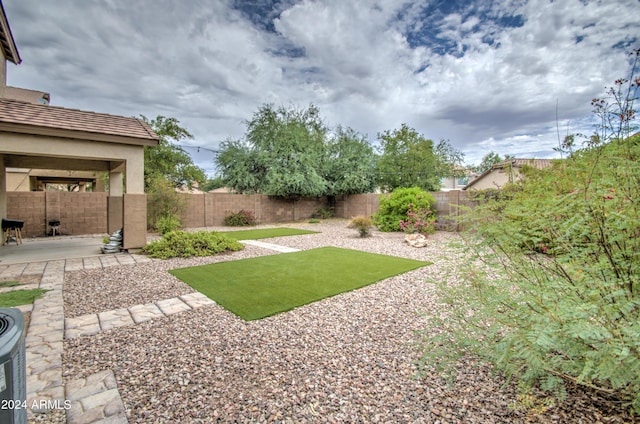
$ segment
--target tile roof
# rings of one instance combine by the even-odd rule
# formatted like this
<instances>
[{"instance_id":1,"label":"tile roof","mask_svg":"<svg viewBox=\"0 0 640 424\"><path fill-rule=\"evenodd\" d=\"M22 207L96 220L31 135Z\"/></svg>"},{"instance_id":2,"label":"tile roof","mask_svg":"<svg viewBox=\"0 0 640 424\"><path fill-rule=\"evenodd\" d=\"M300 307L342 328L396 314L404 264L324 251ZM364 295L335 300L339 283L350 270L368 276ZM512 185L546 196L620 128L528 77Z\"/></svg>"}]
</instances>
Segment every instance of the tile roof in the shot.
<instances>
[{"instance_id":1,"label":"tile roof","mask_svg":"<svg viewBox=\"0 0 640 424\"><path fill-rule=\"evenodd\" d=\"M46 105L35 104L11 99L0 98L0 125L7 131L7 123L16 132L42 134L47 131L60 130L64 131L72 136L93 140L106 141L105 137L124 137L135 140L136 144L147 144L154 145L158 144L158 137L148 125L142 121L135 118L125 117Z\"/></svg>"},{"instance_id":2,"label":"tile roof","mask_svg":"<svg viewBox=\"0 0 640 424\"><path fill-rule=\"evenodd\" d=\"M5 58L15 64L20 64L21 60L8 22L2 1L0 0L0 48L1 48Z\"/></svg>"},{"instance_id":3,"label":"tile roof","mask_svg":"<svg viewBox=\"0 0 640 424\"><path fill-rule=\"evenodd\" d=\"M499 163L493 166L493 169L500 169L510 165L514 167L519 168L525 165L533 167L538 169L542 169L551 167L552 159L532 159L516 158L512 158Z\"/></svg>"}]
</instances>

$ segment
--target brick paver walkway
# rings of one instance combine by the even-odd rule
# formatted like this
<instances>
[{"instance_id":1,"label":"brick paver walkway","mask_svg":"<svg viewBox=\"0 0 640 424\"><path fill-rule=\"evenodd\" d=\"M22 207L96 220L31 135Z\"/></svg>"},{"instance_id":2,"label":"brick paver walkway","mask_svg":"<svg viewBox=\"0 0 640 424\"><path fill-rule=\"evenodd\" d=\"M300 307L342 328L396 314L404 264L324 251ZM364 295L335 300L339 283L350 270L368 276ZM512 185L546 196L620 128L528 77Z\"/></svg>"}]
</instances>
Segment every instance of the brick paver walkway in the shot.
<instances>
[{"instance_id":1,"label":"brick paver walkway","mask_svg":"<svg viewBox=\"0 0 640 424\"><path fill-rule=\"evenodd\" d=\"M123 253L106 256L5 265L0 266L0 279L17 279L22 276L41 275L39 287L49 290L32 305L28 305L18 308L25 312L32 311L25 342L26 352L26 378L28 416L31 421L34 414L45 414L57 409L66 410L67 423L87 423L106 422L116 424L127 422L124 406L117 390L115 379L112 372L96 374L85 379L69 382L65 390L62 377L62 357L65 332L64 304L62 294L65 272L147 262L152 260L145 256ZM109 328L108 320L98 330L104 330L121 325L114 321Z\"/></svg>"},{"instance_id":2,"label":"brick paver walkway","mask_svg":"<svg viewBox=\"0 0 640 424\"><path fill-rule=\"evenodd\" d=\"M68 424L87 424L91 423L120 424L128 423L124 406L117 388L117 383L113 372L109 370L97 373L82 379L67 382L65 387L62 377L63 340L81 336L91 335L114 328L141 323L156 318L215 304L203 294L197 292L152 303L65 319L62 293L64 280L64 273L86 269L96 269L122 265L130 265L152 261L147 256L124 253L93 257L4 265L0 265L0 279L16 279L22 276L41 275L39 287L49 290L32 305L18 307L24 312L32 311L25 343L26 347L27 399L29 420L33 420L34 414L45 414L61 409L65 411ZM258 241L242 241L242 242L281 252L298 251L295 249Z\"/></svg>"}]
</instances>

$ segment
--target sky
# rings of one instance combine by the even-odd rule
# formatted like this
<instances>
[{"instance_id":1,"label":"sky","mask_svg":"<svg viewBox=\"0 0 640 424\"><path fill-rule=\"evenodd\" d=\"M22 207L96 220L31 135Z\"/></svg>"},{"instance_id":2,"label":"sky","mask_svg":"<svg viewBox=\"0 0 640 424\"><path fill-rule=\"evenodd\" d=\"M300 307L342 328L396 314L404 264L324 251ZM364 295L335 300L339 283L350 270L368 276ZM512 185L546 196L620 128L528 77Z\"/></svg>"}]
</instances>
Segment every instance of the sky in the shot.
<instances>
[{"instance_id":1,"label":"sky","mask_svg":"<svg viewBox=\"0 0 640 424\"><path fill-rule=\"evenodd\" d=\"M630 50L640 48L640 0L489 0L469 1L443 0L66 0L62 1L8 0L2 1L23 63L19 65L8 64L7 85L50 92L52 105L125 116L174 117L195 137L182 143L193 158L211 177L215 171L213 153L223 140L243 138L247 122L263 103L299 108L317 105L327 127L350 127L365 135L375 146L379 132L399 129L404 122L435 143L444 138L465 154L466 164L477 164L488 151L526 158L556 158L558 139L568 133L593 133L590 99L602 95L615 79L627 76Z\"/></svg>"}]
</instances>

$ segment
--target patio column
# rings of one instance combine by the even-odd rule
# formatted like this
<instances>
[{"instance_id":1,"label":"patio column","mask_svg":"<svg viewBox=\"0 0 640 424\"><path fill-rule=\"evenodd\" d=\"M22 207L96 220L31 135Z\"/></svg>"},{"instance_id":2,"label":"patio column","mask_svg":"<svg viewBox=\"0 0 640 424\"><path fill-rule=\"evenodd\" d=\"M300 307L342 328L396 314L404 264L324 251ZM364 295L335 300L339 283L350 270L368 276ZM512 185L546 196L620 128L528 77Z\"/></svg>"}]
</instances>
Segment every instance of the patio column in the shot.
<instances>
[{"instance_id":1,"label":"patio column","mask_svg":"<svg viewBox=\"0 0 640 424\"><path fill-rule=\"evenodd\" d=\"M144 192L144 152L142 148L137 148L127 157L126 166L126 191L123 197L123 220L124 236L123 245L124 249L139 248L146 246L147 222L147 203L146 196Z\"/></svg>"}]
</instances>

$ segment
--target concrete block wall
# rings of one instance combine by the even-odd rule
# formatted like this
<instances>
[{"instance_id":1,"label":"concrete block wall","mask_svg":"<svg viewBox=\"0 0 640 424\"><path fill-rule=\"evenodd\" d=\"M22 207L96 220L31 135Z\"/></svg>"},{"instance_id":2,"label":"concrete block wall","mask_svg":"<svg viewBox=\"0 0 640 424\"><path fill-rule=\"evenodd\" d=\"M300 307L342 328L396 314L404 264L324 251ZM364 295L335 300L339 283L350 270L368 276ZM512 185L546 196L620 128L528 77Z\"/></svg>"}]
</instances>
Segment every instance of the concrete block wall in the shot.
<instances>
[{"instance_id":1,"label":"concrete block wall","mask_svg":"<svg viewBox=\"0 0 640 424\"><path fill-rule=\"evenodd\" d=\"M180 199L185 204L184 212L180 217L182 225L189 228L197 228L206 226L205 221L205 194L194 194L180 193Z\"/></svg>"},{"instance_id":2,"label":"concrete block wall","mask_svg":"<svg viewBox=\"0 0 640 424\"><path fill-rule=\"evenodd\" d=\"M21 232L23 238L39 236L45 235L46 231L46 219L45 196L45 192L7 192L7 219L16 219L24 221L24 226Z\"/></svg>"},{"instance_id":3,"label":"concrete block wall","mask_svg":"<svg viewBox=\"0 0 640 424\"><path fill-rule=\"evenodd\" d=\"M55 219L60 220L61 224L59 230L65 235L98 234L107 232L107 193L31 192L7 192L7 217L25 221L22 233L23 237L39 237L47 235L50 229L47 221Z\"/></svg>"},{"instance_id":4,"label":"concrete block wall","mask_svg":"<svg viewBox=\"0 0 640 424\"><path fill-rule=\"evenodd\" d=\"M204 197L204 218L205 226L222 226L226 216L244 209L253 213L258 223L271 223L286 222L310 218L316 210L327 206L327 198L295 199L280 199L258 194L248 195L221 193L206 193ZM203 196L201 195L189 195L193 196Z\"/></svg>"},{"instance_id":5,"label":"concrete block wall","mask_svg":"<svg viewBox=\"0 0 640 424\"><path fill-rule=\"evenodd\" d=\"M380 194L372 193L368 194L364 194L341 196L336 199L335 213L337 217L346 218L350 219L356 216L365 216L369 217L376 213L379 207Z\"/></svg>"},{"instance_id":6,"label":"concrete block wall","mask_svg":"<svg viewBox=\"0 0 640 424\"><path fill-rule=\"evenodd\" d=\"M72 235L109 233L107 226L110 201L113 214L123 209L122 199L118 199L117 205L113 204L114 198L109 201L106 193L48 192L7 192L7 218L24 220L23 237L42 237L50 230L47 224L50 219L59 219L62 223L60 229L63 234ZM243 209L253 212L258 223L277 223L309 219L316 210L328 206L328 198L288 199L278 199L263 195L246 195L223 193L207 193L205 194L180 194L187 206L181 220L185 228L193 228L223 225L224 217L231 212L237 212ZM459 230L458 224L451 218L460 214L459 205L472 206L467 193L463 191L432 192L437 201L438 221L438 229ZM378 210L380 194L362 194L337 197L335 204L335 213L337 217L349 219L359 215L371 216ZM130 217L144 210L144 215L130 223L135 234L130 234L134 240L142 239L144 232L142 222L146 222L146 196L141 194L130 198L129 207L125 212Z\"/></svg>"},{"instance_id":7,"label":"concrete block wall","mask_svg":"<svg viewBox=\"0 0 640 424\"><path fill-rule=\"evenodd\" d=\"M47 200L47 221L53 219L59 219L61 222L60 229L61 233L66 235L97 234L107 233L107 193L91 192L45 192ZM55 209L50 207L50 203L55 205Z\"/></svg>"}]
</instances>

